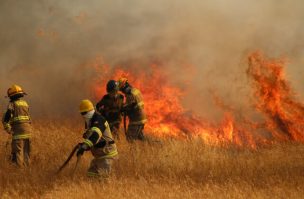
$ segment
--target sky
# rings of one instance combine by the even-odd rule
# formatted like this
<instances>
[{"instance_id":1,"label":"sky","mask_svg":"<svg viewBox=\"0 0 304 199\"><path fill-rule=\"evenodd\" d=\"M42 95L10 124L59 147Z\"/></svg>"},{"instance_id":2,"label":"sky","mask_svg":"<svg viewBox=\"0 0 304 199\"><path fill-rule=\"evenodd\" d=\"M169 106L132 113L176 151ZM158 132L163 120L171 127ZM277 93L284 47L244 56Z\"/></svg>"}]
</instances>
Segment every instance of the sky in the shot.
<instances>
[{"instance_id":1,"label":"sky","mask_svg":"<svg viewBox=\"0 0 304 199\"><path fill-rule=\"evenodd\" d=\"M4 97L9 86L16 83L22 86L28 94L27 99L30 103L33 115L63 116L76 115L79 101L85 98L92 98L93 94L89 86L97 75L92 64L97 57L112 67L123 66L128 69L130 65L137 64L139 71L145 71L156 61L162 63L162 69L172 84L187 90L182 102L185 107L205 117L218 118L222 113L216 107L210 91L214 92L228 104L241 111L249 109L250 88L246 74L247 64L246 59L249 53L258 50L263 51L267 56L277 58L287 58L286 75L301 100L304 92L303 77L304 50L303 1L297 0L204 0L165 0L110 0L68 0L64 1L54 0L29 0L25 1L11 0L1 0L0 7L0 112L5 109L8 101Z\"/></svg>"}]
</instances>

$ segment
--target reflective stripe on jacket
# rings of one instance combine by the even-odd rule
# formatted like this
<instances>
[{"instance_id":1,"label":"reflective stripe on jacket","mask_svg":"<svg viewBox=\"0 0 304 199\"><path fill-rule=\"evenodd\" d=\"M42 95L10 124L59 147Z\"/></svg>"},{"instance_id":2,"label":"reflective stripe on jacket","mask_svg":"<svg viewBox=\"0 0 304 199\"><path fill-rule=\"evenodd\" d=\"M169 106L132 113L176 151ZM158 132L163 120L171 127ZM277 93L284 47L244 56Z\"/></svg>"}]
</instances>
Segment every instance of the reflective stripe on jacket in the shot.
<instances>
[{"instance_id":1,"label":"reflective stripe on jacket","mask_svg":"<svg viewBox=\"0 0 304 199\"><path fill-rule=\"evenodd\" d=\"M2 120L4 128L12 131L12 138L15 139L29 139L31 136L32 129L31 125L31 121L29 113L29 107L26 101L19 99L12 101L9 103L7 111Z\"/></svg>"},{"instance_id":2,"label":"reflective stripe on jacket","mask_svg":"<svg viewBox=\"0 0 304 199\"><path fill-rule=\"evenodd\" d=\"M92 118L90 123L91 125L89 126L87 131L84 136L85 139L84 142L91 150L92 153L95 158L110 158L114 157L118 155L117 149L115 144L113 138L108 122L99 113L95 113Z\"/></svg>"},{"instance_id":3,"label":"reflective stripe on jacket","mask_svg":"<svg viewBox=\"0 0 304 199\"><path fill-rule=\"evenodd\" d=\"M30 120L29 111L29 107L26 101L20 99L10 103L12 103L12 113L11 124L18 123L22 123L26 122L29 123L31 119Z\"/></svg>"}]
</instances>

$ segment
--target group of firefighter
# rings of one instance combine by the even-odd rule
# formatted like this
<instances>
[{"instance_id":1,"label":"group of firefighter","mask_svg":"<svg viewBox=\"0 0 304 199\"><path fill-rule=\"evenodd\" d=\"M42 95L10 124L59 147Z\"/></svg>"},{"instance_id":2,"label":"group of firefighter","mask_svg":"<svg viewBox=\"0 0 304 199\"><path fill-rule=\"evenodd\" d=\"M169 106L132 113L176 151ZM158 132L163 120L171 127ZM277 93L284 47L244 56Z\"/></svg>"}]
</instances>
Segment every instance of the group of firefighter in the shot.
<instances>
[{"instance_id":1,"label":"group of firefighter","mask_svg":"<svg viewBox=\"0 0 304 199\"><path fill-rule=\"evenodd\" d=\"M94 157L90 164L87 175L90 177L105 178L109 177L113 161L118 158L118 153L116 143L120 138L120 126L124 117L124 125L126 132L126 139L130 142L137 140L145 141L145 137L143 132L145 124L147 120L144 110L144 104L141 92L130 84L126 78L121 78L117 81L113 80L108 81L106 86L107 94L103 96L101 100L94 106L90 100L82 100L79 107L79 111L85 122L85 130L83 135L84 141L78 144L77 151L77 157L81 157L85 151L91 151ZM31 118L29 112L29 105L23 98L26 94L21 87L17 85L13 85L7 90L7 95L10 100L6 111L3 116L2 121L5 131L12 135L12 152L11 161L18 167L28 167L30 163L31 133L32 133ZM129 120L127 131L125 124L126 116Z\"/></svg>"}]
</instances>

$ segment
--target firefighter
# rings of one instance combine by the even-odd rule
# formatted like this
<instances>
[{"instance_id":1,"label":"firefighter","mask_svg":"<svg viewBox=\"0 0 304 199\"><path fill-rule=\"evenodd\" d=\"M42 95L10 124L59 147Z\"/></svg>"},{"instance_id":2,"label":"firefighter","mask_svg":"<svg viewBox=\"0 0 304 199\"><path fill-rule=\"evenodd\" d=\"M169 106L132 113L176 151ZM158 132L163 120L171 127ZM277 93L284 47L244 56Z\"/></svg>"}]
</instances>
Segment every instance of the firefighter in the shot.
<instances>
[{"instance_id":1,"label":"firefighter","mask_svg":"<svg viewBox=\"0 0 304 199\"><path fill-rule=\"evenodd\" d=\"M110 130L109 125L105 118L94 110L94 106L90 100L83 100L80 105L79 110L85 121L85 127L86 129L83 135L84 140L81 144L77 152L77 156L81 156L86 151L91 151L94 157L90 164L90 166L87 173L88 177L95 177L103 179L107 179L110 173L112 165L114 159L117 159L118 155L118 152Z\"/></svg>"},{"instance_id":2,"label":"firefighter","mask_svg":"<svg viewBox=\"0 0 304 199\"><path fill-rule=\"evenodd\" d=\"M12 134L12 145L11 143L12 151L12 162L20 167L25 167L29 166L30 160L30 139L32 130L30 114L29 113L29 106L27 102L23 98L26 94L20 86L16 85L12 85L7 91L7 95L10 100L7 110L4 115L2 119L3 126L7 133Z\"/></svg>"},{"instance_id":3,"label":"firefighter","mask_svg":"<svg viewBox=\"0 0 304 199\"><path fill-rule=\"evenodd\" d=\"M122 94L118 93L119 87L118 89L118 84L119 83L114 80L109 80L106 87L107 93L107 94L103 96L101 100L96 104L96 108L99 113L108 121L110 128L111 131L114 137L114 138L119 140L119 132L120 126L122 119L122 114L121 110L123 105L124 100L124 96Z\"/></svg>"},{"instance_id":4,"label":"firefighter","mask_svg":"<svg viewBox=\"0 0 304 199\"><path fill-rule=\"evenodd\" d=\"M145 140L144 132L143 132L146 121L147 121L146 116L144 109L144 104L141 92L137 89L131 86L126 78L120 78L118 82L120 91L123 92L126 98L126 101L123 107L123 110L127 116L129 120L129 122L126 134L127 138L128 141L141 140Z\"/></svg>"}]
</instances>

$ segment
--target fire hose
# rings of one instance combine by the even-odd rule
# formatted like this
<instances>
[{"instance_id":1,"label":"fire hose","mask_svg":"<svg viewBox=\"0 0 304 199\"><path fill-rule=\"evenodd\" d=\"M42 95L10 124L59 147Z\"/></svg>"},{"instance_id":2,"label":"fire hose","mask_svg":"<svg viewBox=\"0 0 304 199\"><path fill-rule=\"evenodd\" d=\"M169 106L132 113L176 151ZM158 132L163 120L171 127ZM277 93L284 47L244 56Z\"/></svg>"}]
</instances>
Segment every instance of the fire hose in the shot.
<instances>
[{"instance_id":1,"label":"fire hose","mask_svg":"<svg viewBox=\"0 0 304 199\"><path fill-rule=\"evenodd\" d=\"M73 170L72 174L73 176L76 171L78 167L79 163L81 159L81 156L77 156L77 160L75 166Z\"/></svg>"},{"instance_id":2,"label":"fire hose","mask_svg":"<svg viewBox=\"0 0 304 199\"><path fill-rule=\"evenodd\" d=\"M73 149L72 152L71 152L66 160L62 165L57 171L56 174L59 174L67 165L74 155L77 150L79 149L80 145L81 144L77 144ZM78 165L78 164L80 160L80 155L79 157L78 155L77 160L75 167L73 171L73 175L76 170Z\"/></svg>"}]
</instances>

